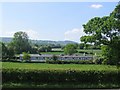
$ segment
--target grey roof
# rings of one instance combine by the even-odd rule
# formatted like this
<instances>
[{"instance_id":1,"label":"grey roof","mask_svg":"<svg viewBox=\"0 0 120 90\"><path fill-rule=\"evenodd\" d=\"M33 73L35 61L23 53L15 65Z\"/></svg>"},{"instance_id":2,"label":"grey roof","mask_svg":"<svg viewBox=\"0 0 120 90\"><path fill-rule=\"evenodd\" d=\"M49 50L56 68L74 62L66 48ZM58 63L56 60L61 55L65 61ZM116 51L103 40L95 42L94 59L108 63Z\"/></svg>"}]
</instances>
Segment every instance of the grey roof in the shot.
<instances>
[{"instance_id":1,"label":"grey roof","mask_svg":"<svg viewBox=\"0 0 120 90\"><path fill-rule=\"evenodd\" d=\"M42 55L36 54L28 54L32 57L52 57L54 55L48 54L40 54ZM78 56L74 55L61 55L63 56L59 55L55 55L57 56L64 57L93 57L91 56L80 56L76 55ZM23 54L20 54L20 56L23 56Z\"/></svg>"},{"instance_id":2,"label":"grey roof","mask_svg":"<svg viewBox=\"0 0 120 90\"><path fill-rule=\"evenodd\" d=\"M53 56L49 54L40 54L42 55L36 54L29 54L30 56L34 56L39 57L40 56L44 56L48 57L49 56ZM20 56L23 56L23 54L20 54Z\"/></svg>"}]
</instances>

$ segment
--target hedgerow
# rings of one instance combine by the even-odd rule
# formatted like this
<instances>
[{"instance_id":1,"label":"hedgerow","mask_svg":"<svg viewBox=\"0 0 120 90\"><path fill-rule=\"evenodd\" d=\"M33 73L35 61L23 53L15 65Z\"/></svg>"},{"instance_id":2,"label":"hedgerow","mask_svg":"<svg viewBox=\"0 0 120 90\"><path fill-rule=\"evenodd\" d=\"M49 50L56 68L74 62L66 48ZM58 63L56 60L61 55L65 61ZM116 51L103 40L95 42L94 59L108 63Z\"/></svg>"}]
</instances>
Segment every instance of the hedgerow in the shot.
<instances>
[{"instance_id":1,"label":"hedgerow","mask_svg":"<svg viewBox=\"0 0 120 90\"><path fill-rule=\"evenodd\" d=\"M94 64L93 60L46 60L46 63L53 64Z\"/></svg>"},{"instance_id":2,"label":"hedgerow","mask_svg":"<svg viewBox=\"0 0 120 90\"><path fill-rule=\"evenodd\" d=\"M52 70L45 69L45 70L23 69L3 69L2 72L2 81L3 83L10 82L25 82L38 83L43 82L41 83L46 82L72 82L89 83L110 83L108 82L120 83L120 69L119 71L115 70L117 71L111 71L105 70L107 71L88 70L84 71L68 69L66 70L54 70L50 69Z\"/></svg>"}]
</instances>

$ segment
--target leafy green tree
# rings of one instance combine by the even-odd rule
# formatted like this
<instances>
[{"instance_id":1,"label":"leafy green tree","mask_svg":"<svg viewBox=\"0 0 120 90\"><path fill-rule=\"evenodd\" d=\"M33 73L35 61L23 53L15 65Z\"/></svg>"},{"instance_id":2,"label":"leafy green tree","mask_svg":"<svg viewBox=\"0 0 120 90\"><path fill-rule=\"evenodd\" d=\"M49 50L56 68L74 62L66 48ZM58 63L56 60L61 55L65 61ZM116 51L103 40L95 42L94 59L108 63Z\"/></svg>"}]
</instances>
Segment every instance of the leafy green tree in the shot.
<instances>
[{"instance_id":1,"label":"leafy green tree","mask_svg":"<svg viewBox=\"0 0 120 90\"><path fill-rule=\"evenodd\" d=\"M27 60L25 61L29 60L29 62L31 57L28 53L24 52L23 53L23 60Z\"/></svg>"},{"instance_id":2,"label":"leafy green tree","mask_svg":"<svg viewBox=\"0 0 120 90\"><path fill-rule=\"evenodd\" d=\"M7 46L8 51L8 55L9 59L13 59L13 58L15 55L14 49L14 45L13 42L10 42Z\"/></svg>"},{"instance_id":3,"label":"leafy green tree","mask_svg":"<svg viewBox=\"0 0 120 90\"><path fill-rule=\"evenodd\" d=\"M53 49L49 46L42 46L37 50L40 52L49 52Z\"/></svg>"},{"instance_id":4,"label":"leafy green tree","mask_svg":"<svg viewBox=\"0 0 120 90\"><path fill-rule=\"evenodd\" d=\"M85 45L84 43L80 43L79 45L79 49L84 49Z\"/></svg>"},{"instance_id":5,"label":"leafy green tree","mask_svg":"<svg viewBox=\"0 0 120 90\"><path fill-rule=\"evenodd\" d=\"M77 50L75 49L77 49L74 44L67 44L64 49L64 53L70 55L71 55L77 52Z\"/></svg>"},{"instance_id":6,"label":"leafy green tree","mask_svg":"<svg viewBox=\"0 0 120 90\"><path fill-rule=\"evenodd\" d=\"M52 58L55 62L56 61L58 60L58 56L54 55L53 54Z\"/></svg>"},{"instance_id":7,"label":"leafy green tree","mask_svg":"<svg viewBox=\"0 0 120 90\"><path fill-rule=\"evenodd\" d=\"M23 52L27 52L30 51L31 47L29 43L28 37L27 33L20 31L21 32L16 32L14 35L13 41L15 53L19 54Z\"/></svg>"},{"instance_id":8,"label":"leafy green tree","mask_svg":"<svg viewBox=\"0 0 120 90\"><path fill-rule=\"evenodd\" d=\"M88 21L88 23L83 25L84 29L84 32L88 35L81 37L81 41L85 42L85 43L89 42L90 43L94 43L94 45L99 45L101 44L106 45L105 49L102 51L106 52L103 54L110 64L118 64L120 61L120 46L119 48L120 44L120 16L119 18L120 10L120 5L118 5L110 15L111 16L105 16L101 18L99 17L95 17Z\"/></svg>"},{"instance_id":9,"label":"leafy green tree","mask_svg":"<svg viewBox=\"0 0 120 90\"><path fill-rule=\"evenodd\" d=\"M7 59L8 57L8 51L6 45L4 43L0 42L1 52L2 52L1 57L1 59Z\"/></svg>"},{"instance_id":10,"label":"leafy green tree","mask_svg":"<svg viewBox=\"0 0 120 90\"><path fill-rule=\"evenodd\" d=\"M12 47L10 47L8 43L8 45L5 45L5 43L0 42L1 52L2 52L0 57L3 57L0 59L7 60L13 59L14 55L14 51Z\"/></svg>"}]
</instances>

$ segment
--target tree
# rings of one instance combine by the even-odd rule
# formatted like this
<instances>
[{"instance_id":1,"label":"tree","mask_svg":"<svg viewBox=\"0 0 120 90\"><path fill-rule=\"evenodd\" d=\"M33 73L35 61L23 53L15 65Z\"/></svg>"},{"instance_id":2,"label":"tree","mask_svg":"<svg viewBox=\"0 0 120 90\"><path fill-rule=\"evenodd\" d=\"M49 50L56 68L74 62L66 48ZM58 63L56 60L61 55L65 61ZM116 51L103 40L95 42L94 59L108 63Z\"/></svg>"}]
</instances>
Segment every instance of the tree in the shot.
<instances>
[{"instance_id":1,"label":"tree","mask_svg":"<svg viewBox=\"0 0 120 90\"><path fill-rule=\"evenodd\" d=\"M2 51L1 58L2 59L7 59L8 57L8 51L6 45L4 43L0 42L0 46L2 50L0 51Z\"/></svg>"},{"instance_id":2,"label":"tree","mask_svg":"<svg viewBox=\"0 0 120 90\"><path fill-rule=\"evenodd\" d=\"M2 52L1 56L2 54L1 59L6 60L7 59L8 60L13 59L14 55L14 51L13 48L9 47L9 45L5 45L5 43L0 42L0 47L3 49L1 50Z\"/></svg>"},{"instance_id":3,"label":"tree","mask_svg":"<svg viewBox=\"0 0 120 90\"><path fill-rule=\"evenodd\" d=\"M70 55L71 55L77 52L77 50L75 49L77 49L74 44L67 44L64 49L64 53Z\"/></svg>"},{"instance_id":4,"label":"tree","mask_svg":"<svg viewBox=\"0 0 120 90\"><path fill-rule=\"evenodd\" d=\"M85 45L84 43L80 43L79 45L79 49L84 49Z\"/></svg>"},{"instance_id":5,"label":"tree","mask_svg":"<svg viewBox=\"0 0 120 90\"><path fill-rule=\"evenodd\" d=\"M23 52L23 60L29 60L30 61L31 56L27 53L25 52Z\"/></svg>"},{"instance_id":6,"label":"tree","mask_svg":"<svg viewBox=\"0 0 120 90\"><path fill-rule=\"evenodd\" d=\"M23 53L21 52L26 52L30 51L31 47L29 43L28 37L27 33L20 31L21 32L16 32L14 35L13 41L14 47L15 52L18 54Z\"/></svg>"},{"instance_id":7,"label":"tree","mask_svg":"<svg viewBox=\"0 0 120 90\"><path fill-rule=\"evenodd\" d=\"M52 58L55 62L56 61L58 60L58 56L54 55L53 54Z\"/></svg>"},{"instance_id":8,"label":"tree","mask_svg":"<svg viewBox=\"0 0 120 90\"><path fill-rule=\"evenodd\" d=\"M8 51L8 55L9 59L13 59L13 58L15 55L14 49L14 45L13 42L10 42L7 46Z\"/></svg>"},{"instance_id":9,"label":"tree","mask_svg":"<svg viewBox=\"0 0 120 90\"><path fill-rule=\"evenodd\" d=\"M120 15L119 17L120 13L120 6L119 4L109 16L105 16L101 18L99 17L95 17L88 21L88 23L83 25L84 31L87 35L82 37L81 36L81 41L87 43L87 42L92 43L95 45L102 45L100 44L106 45L105 49L102 51L106 52L103 54L110 64L118 64L120 61L120 46L119 48L120 44Z\"/></svg>"},{"instance_id":10,"label":"tree","mask_svg":"<svg viewBox=\"0 0 120 90\"><path fill-rule=\"evenodd\" d=\"M42 46L37 50L40 52L49 52L53 49L49 46Z\"/></svg>"}]
</instances>

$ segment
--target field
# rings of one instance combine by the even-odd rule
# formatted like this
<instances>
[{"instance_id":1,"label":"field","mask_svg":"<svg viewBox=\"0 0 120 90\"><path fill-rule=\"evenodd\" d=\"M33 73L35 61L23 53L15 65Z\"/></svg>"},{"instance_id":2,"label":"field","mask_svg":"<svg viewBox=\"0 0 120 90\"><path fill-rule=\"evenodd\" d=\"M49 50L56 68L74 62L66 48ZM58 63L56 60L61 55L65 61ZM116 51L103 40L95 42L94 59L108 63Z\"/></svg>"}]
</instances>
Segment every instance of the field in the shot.
<instances>
[{"instance_id":1,"label":"field","mask_svg":"<svg viewBox=\"0 0 120 90\"><path fill-rule=\"evenodd\" d=\"M63 70L66 69L81 70L86 70L84 71L89 70L111 70L109 71L113 70L113 71L117 70L116 66L104 65L96 65L92 64L94 65L87 64L89 65L79 64L53 64L39 63L19 63L7 62L3 62L2 64L2 68L4 68L13 69L11 68L18 69L16 68L21 69L39 69L37 70L46 69Z\"/></svg>"},{"instance_id":2,"label":"field","mask_svg":"<svg viewBox=\"0 0 120 90\"><path fill-rule=\"evenodd\" d=\"M116 74L118 72L118 70L116 66L111 66L111 65L95 65L95 64L92 64L91 65L89 64L87 65L87 64L46 64L46 63L18 63L18 62L0 62L0 64L2 64L2 68L4 73L3 74L6 75L6 78L4 78L5 79L8 78L8 80L10 80L10 82L5 82L5 83L3 83L3 88L23 88L24 87L24 88L119 88L120 87L120 84L116 82L116 79L115 82L114 81L112 82L112 81L107 81L107 80L114 80L114 78L113 77L115 77L116 78ZM69 80L70 78L79 78L75 76L75 77L74 77L74 74L71 71L75 71L75 75L79 75L79 74L82 75L82 77L85 77L88 78L90 81L94 83L83 83L83 82L59 82L59 81L58 82L54 82L54 81L51 82L46 82L46 79L45 82L43 82L44 80L45 79L48 78L49 80L53 80L50 77L54 78L55 80L58 80L62 78L64 79L64 74L66 78L68 77ZM18 77L20 77L23 78L24 81L24 77L26 77L27 76L28 80L29 80L29 76L31 76L31 78L34 78L35 79L35 82L31 83L31 80L26 82L26 81L25 82L19 82L19 80L16 81L17 78L16 78L18 74ZM95 82L94 81L96 81L96 79L99 79L99 77L98 76L96 77L96 75L100 75L100 78L101 78L101 75L104 75L102 77L107 77L105 78L105 83L102 83L102 81L98 81L98 83ZM15 82L11 82L10 76L12 78L13 81L15 80ZM40 79L40 81L42 81L42 82L39 82L39 80L38 79ZM43 78L41 78L41 79L39 77L43 77ZM42 74L39 76L40 73ZM91 77L91 79L89 78L88 77ZM112 77L113 79L109 78ZM20 75L23 75L22 77ZM86 74L88 77L86 77ZM77 73L77 71L79 72ZM73 75L72 77L71 75ZM96 79L94 79L96 77ZM14 79L15 77L16 79ZM79 79L81 80L80 78ZM25 79L26 80L26 78Z\"/></svg>"},{"instance_id":3,"label":"field","mask_svg":"<svg viewBox=\"0 0 120 90\"><path fill-rule=\"evenodd\" d=\"M81 49L77 49L78 52L75 54L82 55L85 53L83 52L91 53L95 54L96 52L96 55L100 55L101 54L101 50L87 50ZM58 49L52 49L53 52L41 52L41 54L53 54L57 55L64 54L63 50L60 48L56 48ZM90 54L89 54L87 55L92 55ZM80 54L80 52L81 52L81 53Z\"/></svg>"}]
</instances>

